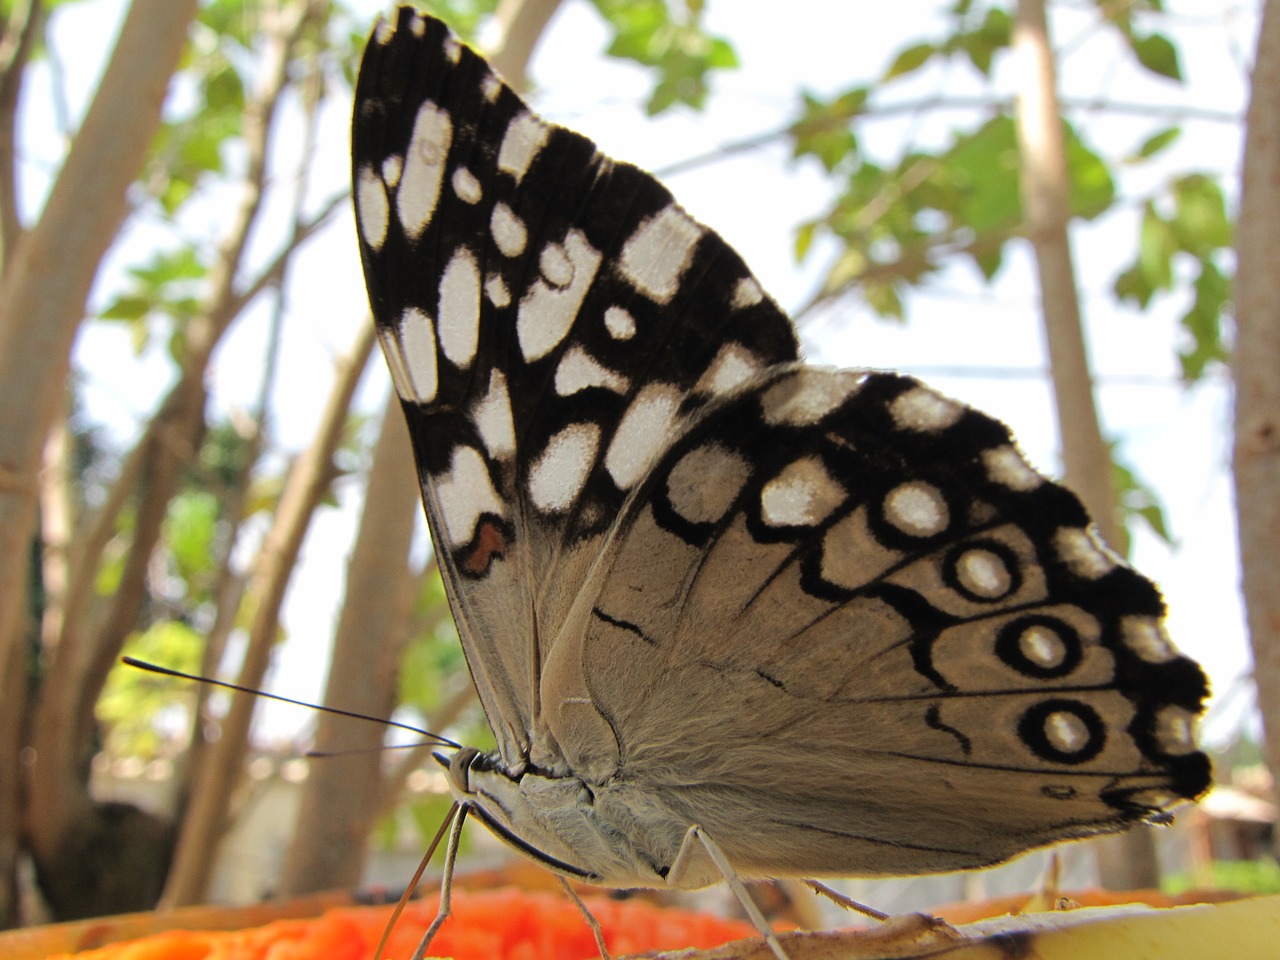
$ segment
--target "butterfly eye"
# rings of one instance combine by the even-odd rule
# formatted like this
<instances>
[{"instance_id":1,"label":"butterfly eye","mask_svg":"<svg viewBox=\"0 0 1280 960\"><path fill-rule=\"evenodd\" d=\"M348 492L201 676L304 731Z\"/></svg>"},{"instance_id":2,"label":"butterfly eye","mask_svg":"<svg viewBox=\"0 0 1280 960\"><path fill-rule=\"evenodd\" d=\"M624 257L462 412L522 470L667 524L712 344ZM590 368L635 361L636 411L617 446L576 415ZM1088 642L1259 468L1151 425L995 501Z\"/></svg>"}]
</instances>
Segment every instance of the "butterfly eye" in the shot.
<instances>
[{"instance_id":1,"label":"butterfly eye","mask_svg":"<svg viewBox=\"0 0 1280 960\"><path fill-rule=\"evenodd\" d=\"M491 768L489 761L479 750L473 747L463 747L457 751L449 762L447 775L453 787L462 794L469 794L473 792L470 785L470 773L474 770L479 773Z\"/></svg>"}]
</instances>

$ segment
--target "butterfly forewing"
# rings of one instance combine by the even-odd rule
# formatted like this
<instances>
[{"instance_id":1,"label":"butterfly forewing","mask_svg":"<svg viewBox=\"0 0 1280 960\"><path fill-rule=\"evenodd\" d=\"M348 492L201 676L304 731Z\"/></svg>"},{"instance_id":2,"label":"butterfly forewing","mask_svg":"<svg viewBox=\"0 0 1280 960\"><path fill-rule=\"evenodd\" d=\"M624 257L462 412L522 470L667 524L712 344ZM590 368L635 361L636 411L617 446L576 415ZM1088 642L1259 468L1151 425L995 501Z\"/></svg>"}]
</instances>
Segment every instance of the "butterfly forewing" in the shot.
<instances>
[{"instance_id":1,"label":"butterfly forewing","mask_svg":"<svg viewBox=\"0 0 1280 960\"><path fill-rule=\"evenodd\" d=\"M541 121L439 22L403 10L396 25L383 24L368 47L356 94L352 165L361 250L379 334L409 421L429 518L473 672L508 758L528 756L540 667L596 554L599 538L613 526L625 499L693 409L772 364L797 356L791 323L763 293L735 252L678 208L664 187L634 167L609 161L585 138Z\"/></svg>"},{"instance_id":2,"label":"butterfly forewing","mask_svg":"<svg viewBox=\"0 0 1280 960\"><path fill-rule=\"evenodd\" d=\"M581 830L525 837L516 807L477 812L521 843L616 882L708 882L703 866L668 876L687 828L700 824L745 874L768 875L914 873L983 865L1046 842L1119 829L1206 789L1210 770L1190 731L1207 691L1202 671L1168 644L1157 590L1098 543L1077 498L1028 467L1002 424L899 375L809 368L798 361L793 327L720 237L689 218L652 176L601 156L587 139L542 121L437 21L403 10L369 42L356 92L353 165L359 243L378 330L413 440L428 518L464 646L514 792L527 763L551 790L572 780L592 802L563 814Z\"/></svg>"}]
</instances>

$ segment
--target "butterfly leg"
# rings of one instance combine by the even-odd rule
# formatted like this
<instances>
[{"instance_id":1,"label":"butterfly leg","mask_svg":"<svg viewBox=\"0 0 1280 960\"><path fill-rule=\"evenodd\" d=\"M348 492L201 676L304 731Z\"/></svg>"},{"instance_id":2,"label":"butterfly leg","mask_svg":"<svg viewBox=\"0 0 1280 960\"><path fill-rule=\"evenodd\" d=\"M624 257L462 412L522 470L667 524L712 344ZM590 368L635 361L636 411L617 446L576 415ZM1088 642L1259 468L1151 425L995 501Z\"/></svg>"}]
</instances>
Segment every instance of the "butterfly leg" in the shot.
<instances>
[{"instance_id":1,"label":"butterfly leg","mask_svg":"<svg viewBox=\"0 0 1280 960\"><path fill-rule=\"evenodd\" d=\"M767 943L777 960L790 960L769 924L749 894L743 881L719 846L708 834L695 824L686 833L681 852L672 868L673 874L678 872L680 861L693 842L700 844L713 861L734 894Z\"/></svg>"},{"instance_id":2,"label":"butterfly leg","mask_svg":"<svg viewBox=\"0 0 1280 960\"><path fill-rule=\"evenodd\" d=\"M861 914L869 918L881 922L890 920L890 915L870 907L845 896L816 880L807 879L802 882L820 896L824 897L844 909Z\"/></svg>"},{"instance_id":3,"label":"butterfly leg","mask_svg":"<svg viewBox=\"0 0 1280 960\"><path fill-rule=\"evenodd\" d=\"M451 912L451 901L452 883L461 830L469 809L466 804L461 804L458 809L450 829L446 848L437 914L420 941L410 960L423 960L431 941Z\"/></svg>"},{"instance_id":4,"label":"butterfly leg","mask_svg":"<svg viewBox=\"0 0 1280 960\"><path fill-rule=\"evenodd\" d=\"M568 896L577 908L591 930L595 939L602 960L612 960L606 945L602 929L598 921L573 889L565 877L557 874L557 878Z\"/></svg>"}]
</instances>

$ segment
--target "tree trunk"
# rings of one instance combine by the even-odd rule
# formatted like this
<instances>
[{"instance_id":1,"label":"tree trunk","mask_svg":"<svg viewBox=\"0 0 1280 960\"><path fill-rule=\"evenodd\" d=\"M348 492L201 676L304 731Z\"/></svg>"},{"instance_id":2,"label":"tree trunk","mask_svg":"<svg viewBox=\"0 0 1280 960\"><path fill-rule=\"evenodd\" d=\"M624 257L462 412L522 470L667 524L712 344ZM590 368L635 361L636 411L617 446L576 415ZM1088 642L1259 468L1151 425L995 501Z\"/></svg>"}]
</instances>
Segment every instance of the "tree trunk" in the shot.
<instances>
[{"instance_id":1,"label":"tree trunk","mask_svg":"<svg viewBox=\"0 0 1280 960\"><path fill-rule=\"evenodd\" d=\"M96 273L126 214L126 189L135 181L158 126L169 83L185 44L188 26L196 11L196 0L134 0L96 93L35 227L21 236L11 256L8 248L0 291L0 598L0 694L6 703L0 721L0 882L0 918L11 920L15 914L12 881L19 829L34 830L33 849L38 856L57 857L58 837L91 828L96 816L78 766L62 766L65 756L30 755L27 770L38 764L59 765L60 789L49 793L49 807L36 818L23 817L19 752L31 665L27 653L31 627L27 599L40 456L65 390L72 344ZM6 243L16 238L11 221L6 225Z\"/></svg>"},{"instance_id":2,"label":"tree trunk","mask_svg":"<svg viewBox=\"0 0 1280 960\"><path fill-rule=\"evenodd\" d=\"M416 579L410 569L408 555L420 501L413 457L398 399L393 396L384 409L380 435L370 468L364 510L349 563L344 601L335 637L323 704L376 717L389 717L396 705L398 668L405 644ZM356 885L362 873L369 834L381 794L384 726L324 713L318 721L315 750L340 755L313 759L282 881L283 893L293 895Z\"/></svg>"},{"instance_id":3,"label":"tree trunk","mask_svg":"<svg viewBox=\"0 0 1280 960\"><path fill-rule=\"evenodd\" d=\"M1263 7L1254 67L1241 178L1235 295L1236 340L1233 363L1235 387L1235 437L1233 463L1241 557L1242 585L1253 655L1258 708L1262 715L1268 765L1276 782L1280 784L1280 592L1276 591L1280 578L1280 251L1280 42L1280 0L1267 0ZM1274 840L1280 856L1280 831Z\"/></svg>"},{"instance_id":4,"label":"tree trunk","mask_svg":"<svg viewBox=\"0 0 1280 960\"><path fill-rule=\"evenodd\" d=\"M1119 553L1125 553L1126 538L1118 513L1109 452L1099 427L1067 228L1070 214L1069 181L1060 104L1057 97L1054 58L1048 32L1044 0L1018 0L1013 45L1023 71L1015 108L1022 164L1021 189L1027 233L1034 250L1040 294L1041 313L1050 364L1062 451L1064 480L1080 497L1105 540ZM1138 889L1158 886L1159 875L1153 839L1148 831L1138 829L1098 842L1098 865L1102 886L1113 889Z\"/></svg>"}]
</instances>

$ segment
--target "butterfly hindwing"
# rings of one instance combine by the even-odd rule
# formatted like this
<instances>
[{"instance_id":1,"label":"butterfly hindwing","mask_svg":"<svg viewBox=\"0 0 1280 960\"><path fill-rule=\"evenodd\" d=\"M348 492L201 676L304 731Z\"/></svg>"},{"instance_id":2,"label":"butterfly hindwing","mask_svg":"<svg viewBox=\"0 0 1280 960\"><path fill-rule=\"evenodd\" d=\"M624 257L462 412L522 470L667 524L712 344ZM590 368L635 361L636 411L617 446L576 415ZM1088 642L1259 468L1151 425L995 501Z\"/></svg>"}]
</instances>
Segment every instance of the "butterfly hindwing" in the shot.
<instances>
[{"instance_id":1,"label":"butterfly hindwing","mask_svg":"<svg viewBox=\"0 0 1280 960\"><path fill-rule=\"evenodd\" d=\"M743 871L775 876L785 862L798 874L832 873L857 863L859 872L896 874L983 865L1050 841L1114 830L1206 789L1210 766L1191 735L1207 687L1199 667L1173 649L1162 629L1163 605L1156 588L1097 542L1078 498L1028 466L1003 425L904 376L788 365L710 411L663 457L628 513L618 552L593 592L593 616L578 660L598 708L618 733L617 768L651 782L676 810L703 823ZM732 828L752 808L752 830Z\"/></svg>"}]
</instances>

